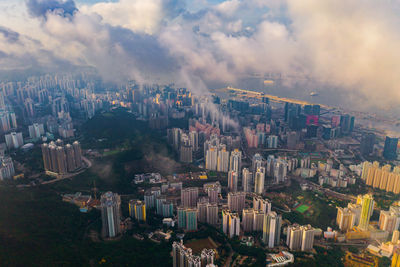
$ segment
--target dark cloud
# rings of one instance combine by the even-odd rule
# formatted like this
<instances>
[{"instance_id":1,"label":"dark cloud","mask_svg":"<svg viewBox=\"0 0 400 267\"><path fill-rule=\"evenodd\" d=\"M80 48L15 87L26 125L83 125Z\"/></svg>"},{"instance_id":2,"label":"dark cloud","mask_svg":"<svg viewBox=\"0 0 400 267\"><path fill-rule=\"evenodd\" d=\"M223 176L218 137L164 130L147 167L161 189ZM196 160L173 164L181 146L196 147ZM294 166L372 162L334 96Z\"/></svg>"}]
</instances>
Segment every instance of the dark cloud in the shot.
<instances>
[{"instance_id":1,"label":"dark cloud","mask_svg":"<svg viewBox=\"0 0 400 267\"><path fill-rule=\"evenodd\" d=\"M37 17L46 17L47 12L59 12L60 15L67 16L72 16L77 10L75 3L73 0L27 0L26 4L29 12L32 16Z\"/></svg>"},{"instance_id":2,"label":"dark cloud","mask_svg":"<svg viewBox=\"0 0 400 267\"><path fill-rule=\"evenodd\" d=\"M19 39L19 33L16 32L1 26L0 27L0 34L1 34L6 38L7 42L12 43L14 43L18 41Z\"/></svg>"}]
</instances>

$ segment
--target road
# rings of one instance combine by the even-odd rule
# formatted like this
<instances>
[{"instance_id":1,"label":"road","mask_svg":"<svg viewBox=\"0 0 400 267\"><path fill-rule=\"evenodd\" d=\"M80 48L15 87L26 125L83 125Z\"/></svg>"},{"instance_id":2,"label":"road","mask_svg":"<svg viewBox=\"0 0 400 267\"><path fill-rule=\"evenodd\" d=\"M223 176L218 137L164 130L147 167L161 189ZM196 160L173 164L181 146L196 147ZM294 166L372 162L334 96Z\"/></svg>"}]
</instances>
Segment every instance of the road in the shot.
<instances>
[{"instance_id":1,"label":"road","mask_svg":"<svg viewBox=\"0 0 400 267\"><path fill-rule=\"evenodd\" d=\"M356 200L355 196L343 194L323 187L306 179L301 177L294 176L290 178L292 178L300 183L305 183L315 191L323 192L327 195L330 196L343 200L350 200L348 201Z\"/></svg>"}]
</instances>

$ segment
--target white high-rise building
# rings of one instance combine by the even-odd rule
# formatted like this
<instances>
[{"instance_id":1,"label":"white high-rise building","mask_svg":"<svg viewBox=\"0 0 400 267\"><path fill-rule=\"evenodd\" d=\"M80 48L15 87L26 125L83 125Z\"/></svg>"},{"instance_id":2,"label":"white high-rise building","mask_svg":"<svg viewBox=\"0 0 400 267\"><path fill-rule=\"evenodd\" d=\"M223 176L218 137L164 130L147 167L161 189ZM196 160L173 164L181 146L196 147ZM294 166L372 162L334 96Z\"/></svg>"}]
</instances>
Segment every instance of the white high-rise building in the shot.
<instances>
[{"instance_id":1,"label":"white high-rise building","mask_svg":"<svg viewBox=\"0 0 400 267\"><path fill-rule=\"evenodd\" d=\"M217 170L218 156L218 148L215 146L211 146L206 152L205 157L206 165L206 169L208 170L212 170L216 171Z\"/></svg>"},{"instance_id":2,"label":"white high-rise building","mask_svg":"<svg viewBox=\"0 0 400 267\"><path fill-rule=\"evenodd\" d=\"M22 146L23 146L24 143L22 134L21 132L15 133L17 132L12 132L9 134L5 135L5 141L8 149L16 149Z\"/></svg>"},{"instance_id":3,"label":"white high-rise building","mask_svg":"<svg viewBox=\"0 0 400 267\"><path fill-rule=\"evenodd\" d=\"M252 174L247 168L243 168L242 173L242 187L244 192L252 192L253 179Z\"/></svg>"},{"instance_id":4,"label":"white high-rise building","mask_svg":"<svg viewBox=\"0 0 400 267\"><path fill-rule=\"evenodd\" d=\"M264 215L263 230L263 241L269 248L273 248L275 245L279 245L280 236L281 230L282 219L281 215L279 215L275 212L273 211L269 213Z\"/></svg>"},{"instance_id":5,"label":"white high-rise building","mask_svg":"<svg viewBox=\"0 0 400 267\"><path fill-rule=\"evenodd\" d=\"M231 238L235 236L239 236L240 232L240 218L238 214L230 211L228 210L223 210L222 213L222 219L223 221L222 226L223 232Z\"/></svg>"},{"instance_id":6,"label":"white high-rise building","mask_svg":"<svg viewBox=\"0 0 400 267\"><path fill-rule=\"evenodd\" d=\"M246 193L244 192L229 192L228 195L228 209L232 211L241 213L245 206Z\"/></svg>"},{"instance_id":7,"label":"white high-rise building","mask_svg":"<svg viewBox=\"0 0 400 267\"><path fill-rule=\"evenodd\" d=\"M230 166L229 170L232 171L232 170L236 172L239 175L241 169L242 153L242 152L237 149L235 149L235 150L231 152L230 161Z\"/></svg>"},{"instance_id":8,"label":"white high-rise building","mask_svg":"<svg viewBox=\"0 0 400 267\"><path fill-rule=\"evenodd\" d=\"M217 171L222 172L228 172L229 170L229 151L226 150L226 146L224 144L220 144L218 151L217 167Z\"/></svg>"},{"instance_id":9,"label":"white high-rise building","mask_svg":"<svg viewBox=\"0 0 400 267\"><path fill-rule=\"evenodd\" d=\"M294 224L296 225L288 226L287 231L287 235L286 244L289 248L291 250L299 250L301 249L302 239L302 229L300 225Z\"/></svg>"},{"instance_id":10,"label":"white high-rise building","mask_svg":"<svg viewBox=\"0 0 400 267\"><path fill-rule=\"evenodd\" d=\"M273 135L269 135L271 136L268 136L267 142L268 144L268 148L277 148L278 146L278 136Z\"/></svg>"},{"instance_id":11,"label":"white high-rise building","mask_svg":"<svg viewBox=\"0 0 400 267\"><path fill-rule=\"evenodd\" d=\"M45 132L44 133L44 128L43 124L34 123L34 124L29 126L28 128L29 132L29 135L31 139L38 139L42 136L43 136Z\"/></svg>"},{"instance_id":12,"label":"white high-rise building","mask_svg":"<svg viewBox=\"0 0 400 267\"><path fill-rule=\"evenodd\" d=\"M301 250L303 251L307 251L312 249L313 248L314 240L315 229L309 225L302 227L302 243Z\"/></svg>"},{"instance_id":13,"label":"white high-rise building","mask_svg":"<svg viewBox=\"0 0 400 267\"><path fill-rule=\"evenodd\" d=\"M257 194L263 194L264 190L265 174L265 169L266 168L262 167L258 169L257 170L255 174L254 185L254 192Z\"/></svg>"},{"instance_id":14,"label":"white high-rise building","mask_svg":"<svg viewBox=\"0 0 400 267\"><path fill-rule=\"evenodd\" d=\"M271 212L271 206L272 208L271 202L267 199L263 199L262 197L258 196L254 197L253 198L253 208L254 210L261 211L265 214Z\"/></svg>"}]
</instances>

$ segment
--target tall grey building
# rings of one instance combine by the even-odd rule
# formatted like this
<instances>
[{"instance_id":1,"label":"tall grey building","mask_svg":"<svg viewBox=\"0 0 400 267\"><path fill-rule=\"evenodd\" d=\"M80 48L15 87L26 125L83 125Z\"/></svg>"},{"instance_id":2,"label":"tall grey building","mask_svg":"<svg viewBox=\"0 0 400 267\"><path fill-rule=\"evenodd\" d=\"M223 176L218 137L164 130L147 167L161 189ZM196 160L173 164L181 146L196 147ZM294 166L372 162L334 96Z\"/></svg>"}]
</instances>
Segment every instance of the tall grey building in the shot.
<instances>
[{"instance_id":1,"label":"tall grey building","mask_svg":"<svg viewBox=\"0 0 400 267\"><path fill-rule=\"evenodd\" d=\"M120 195L111 192L107 192L101 196L101 201L100 199L101 204L102 224L102 236L107 237L114 237L121 233L120 221L121 211L120 207L121 203Z\"/></svg>"}]
</instances>

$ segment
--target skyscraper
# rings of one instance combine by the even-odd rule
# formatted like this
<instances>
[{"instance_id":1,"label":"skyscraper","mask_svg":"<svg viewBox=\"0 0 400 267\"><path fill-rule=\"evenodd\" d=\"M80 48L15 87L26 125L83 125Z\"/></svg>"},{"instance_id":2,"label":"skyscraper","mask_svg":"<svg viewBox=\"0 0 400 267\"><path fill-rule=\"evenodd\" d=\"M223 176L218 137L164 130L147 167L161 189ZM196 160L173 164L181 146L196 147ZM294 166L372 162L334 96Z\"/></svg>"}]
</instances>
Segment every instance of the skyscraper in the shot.
<instances>
[{"instance_id":1,"label":"skyscraper","mask_svg":"<svg viewBox=\"0 0 400 267\"><path fill-rule=\"evenodd\" d=\"M302 229L300 225L295 224L287 227L287 236L286 243L290 250L299 250L301 249L302 239Z\"/></svg>"},{"instance_id":2,"label":"skyscraper","mask_svg":"<svg viewBox=\"0 0 400 267\"><path fill-rule=\"evenodd\" d=\"M306 225L308 226L303 226L301 227L302 231L302 237L301 250L303 251L307 251L312 249L313 247L314 241L315 229L310 225Z\"/></svg>"},{"instance_id":3,"label":"skyscraper","mask_svg":"<svg viewBox=\"0 0 400 267\"><path fill-rule=\"evenodd\" d=\"M266 214L270 212L271 212L271 203L270 201L259 196L255 196L257 197L253 197L253 209L258 211L262 211L265 215Z\"/></svg>"},{"instance_id":4,"label":"skyscraper","mask_svg":"<svg viewBox=\"0 0 400 267\"><path fill-rule=\"evenodd\" d=\"M245 206L245 202L246 194L245 192L229 192L228 195L228 206L229 210L241 213Z\"/></svg>"},{"instance_id":5,"label":"skyscraper","mask_svg":"<svg viewBox=\"0 0 400 267\"><path fill-rule=\"evenodd\" d=\"M217 171L222 172L228 172L229 170L229 151L226 150L226 146L224 144L220 144L218 151L217 166Z\"/></svg>"},{"instance_id":6,"label":"skyscraper","mask_svg":"<svg viewBox=\"0 0 400 267\"><path fill-rule=\"evenodd\" d=\"M139 221L146 221L146 210L145 203L139 200L130 200L129 203L129 213L130 217L134 218Z\"/></svg>"},{"instance_id":7,"label":"skyscraper","mask_svg":"<svg viewBox=\"0 0 400 267\"><path fill-rule=\"evenodd\" d=\"M356 222L356 216L354 212L351 209L338 207L337 216L336 221L339 228L341 230L345 232L352 229Z\"/></svg>"},{"instance_id":8,"label":"skyscraper","mask_svg":"<svg viewBox=\"0 0 400 267\"><path fill-rule=\"evenodd\" d=\"M264 215L263 230L263 241L269 248L273 248L274 246L279 244L281 229L282 219L281 215L279 215L275 212L273 211L269 213Z\"/></svg>"},{"instance_id":9,"label":"skyscraper","mask_svg":"<svg viewBox=\"0 0 400 267\"><path fill-rule=\"evenodd\" d=\"M254 209L243 209L242 214L242 228L244 232L251 232L253 229L253 219L254 221L253 214Z\"/></svg>"},{"instance_id":10,"label":"skyscraper","mask_svg":"<svg viewBox=\"0 0 400 267\"><path fill-rule=\"evenodd\" d=\"M62 142L51 142L47 145L46 143L42 144L42 153L45 171L62 175L68 172L72 172L78 169L82 166L81 150L79 142L75 141L72 146L68 144L63 146Z\"/></svg>"},{"instance_id":11,"label":"skyscraper","mask_svg":"<svg viewBox=\"0 0 400 267\"><path fill-rule=\"evenodd\" d=\"M253 182L252 176L253 174L247 168L243 168L242 173L242 187L244 192L252 192L252 188Z\"/></svg>"},{"instance_id":12,"label":"skyscraper","mask_svg":"<svg viewBox=\"0 0 400 267\"><path fill-rule=\"evenodd\" d=\"M366 133L368 134L363 135L361 140L360 147L360 151L362 155L366 156L372 153L373 151L374 146L376 137L375 138L375 134L371 133Z\"/></svg>"},{"instance_id":13,"label":"skyscraper","mask_svg":"<svg viewBox=\"0 0 400 267\"><path fill-rule=\"evenodd\" d=\"M211 225L216 225L218 222L218 204L216 203L208 203L207 206L207 223Z\"/></svg>"},{"instance_id":14,"label":"skyscraper","mask_svg":"<svg viewBox=\"0 0 400 267\"><path fill-rule=\"evenodd\" d=\"M235 171L238 177L241 169L242 159L242 152L237 149L235 149L235 150L231 152L230 159L230 166L229 170L231 171Z\"/></svg>"},{"instance_id":15,"label":"skyscraper","mask_svg":"<svg viewBox=\"0 0 400 267\"><path fill-rule=\"evenodd\" d=\"M397 159L397 152L398 138L394 138L387 136L386 136L384 148L383 153L383 157L388 160L393 160Z\"/></svg>"},{"instance_id":16,"label":"skyscraper","mask_svg":"<svg viewBox=\"0 0 400 267\"><path fill-rule=\"evenodd\" d=\"M361 212L360 219L358 227L363 230L367 230L369 225L370 217L372 216L374 205L374 201L372 195L368 194L367 194L362 197L362 201L361 204L362 208Z\"/></svg>"},{"instance_id":17,"label":"skyscraper","mask_svg":"<svg viewBox=\"0 0 400 267\"><path fill-rule=\"evenodd\" d=\"M121 232L120 223L120 219L121 209L120 211L121 200L119 195L111 192L107 192L101 196L101 201L100 199L101 204L102 224L102 235L105 237L114 237Z\"/></svg>"},{"instance_id":18,"label":"skyscraper","mask_svg":"<svg viewBox=\"0 0 400 267\"><path fill-rule=\"evenodd\" d=\"M232 170L228 172L228 190L231 192L235 192L237 191L238 183L238 173L236 171Z\"/></svg>"},{"instance_id":19,"label":"skyscraper","mask_svg":"<svg viewBox=\"0 0 400 267\"><path fill-rule=\"evenodd\" d=\"M218 156L218 150L216 146L210 146L206 152L205 157L206 165L206 169L209 170L217 170Z\"/></svg>"},{"instance_id":20,"label":"skyscraper","mask_svg":"<svg viewBox=\"0 0 400 267\"><path fill-rule=\"evenodd\" d=\"M190 141L189 137L184 133L181 134L180 145L180 151L179 149L180 155L180 160L181 162L190 163L193 161L193 148Z\"/></svg>"},{"instance_id":21,"label":"skyscraper","mask_svg":"<svg viewBox=\"0 0 400 267\"><path fill-rule=\"evenodd\" d=\"M34 123L33 125L28 126L29 136L32 139L38 139L42 136L43 136L45 132L44 133L44 128L43 124Z\"/></svg>"},{"instance_id":22,"label":"skyscraper","mask_svg":"<svg viewBox=\"0 0 400 267\"><path fill-rule=\"evenodd\" d=\"M190 187L188 188L183 188L181 191L181 205L184 207L196 207L198 198L198 188L196 187Z\"/></svg>"},{"instance_id":23,"label":"skyscraper","mask_svg":"<svg viewBox=\"0 0 400 267\"><path fill-rule=\"evenodd\" d=\"M8 149L16 149L24 145L23 137L21 132L11 132L10 134L6 134L5 137L5 141Z\"/></svg>"},{"instance_id":24,"label":"skyscraper","mask_svg":"<svg viewBox=\"0 0 400 267\"><path fill-rule=\"evenodd\" d=\"M264 190L265 172L265 168L263 167L259 168L258 168L255 174L254 185L254 192L257 194L263 194Z\"/></svg>"},{"instance_id":25,"label":"skyscraper","mask_svg":"<svg viewBox=\"0 0 400 267\"><path fill-rule=\"evenodd\" d=\"M239 236L240 232L240 218L238 214L230 211L228 210L223 210L222 213L222 228L223 232L231 238L235 236Z\"/></svg>"}]
</instances>

